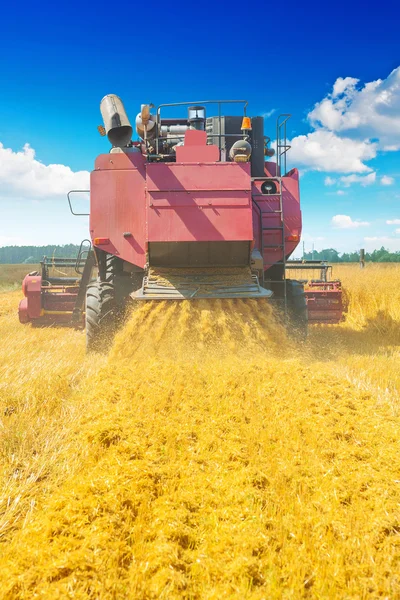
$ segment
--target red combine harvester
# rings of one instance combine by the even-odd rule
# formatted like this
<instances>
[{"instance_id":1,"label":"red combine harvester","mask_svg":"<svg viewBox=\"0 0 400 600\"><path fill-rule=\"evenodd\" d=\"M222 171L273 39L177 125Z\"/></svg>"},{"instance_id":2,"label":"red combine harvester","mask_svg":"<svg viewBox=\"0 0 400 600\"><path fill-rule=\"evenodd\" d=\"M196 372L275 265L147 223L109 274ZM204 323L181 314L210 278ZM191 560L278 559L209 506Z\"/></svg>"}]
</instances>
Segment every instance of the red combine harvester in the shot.
<instances>
[{"instance_id":1,"label":"red combine harvester","mask_svg":"<svg viewBox=\"0 0 400 600\"><path fill-rule=\"evenodd\" d=\"M26 275L23 284L24 297L19 306L20 321L24 323L46 324L53 323L86 324L87 349L96 349L104 345L103 334L114 322L119 309L130 296L136 300L169 300L211 298L270 298L280 303L294 328L305 334L308 323L338 323L342 317L341 283L328 281L328 265L287 261L300 242L302 224L299 193L299 175L297 169L286 170L286 155L291 146L287 143L286 130L289 114L280 115L276 126L276 162L270 160L275 153L269 146L270 138L264 136L264 117L247 117L247 101L211 101L160 105L152 115L152 105L143 105L135 120L139 141L132 142L132 128L119 96L107 95L99 105L105 123L98 130L107 135L112 147L110 153L98 156L91 176L90 195L90 248L79 252L77 260L55 258L42 261L42 271ZM290 268L311 269L322 268L319 280L291 279L287 277ZM222 106L242 107L240 116L223 116ZM187 117L164 117L166 109L175 111L185 106ZM206 106L216 106L217 116L206 117ZM64 272L68 268L75 269L71 277ZM92 280L95 267L98 273L97 279ZM73 213L70 191L68 200Z\"/></svg>"}]
</instances>

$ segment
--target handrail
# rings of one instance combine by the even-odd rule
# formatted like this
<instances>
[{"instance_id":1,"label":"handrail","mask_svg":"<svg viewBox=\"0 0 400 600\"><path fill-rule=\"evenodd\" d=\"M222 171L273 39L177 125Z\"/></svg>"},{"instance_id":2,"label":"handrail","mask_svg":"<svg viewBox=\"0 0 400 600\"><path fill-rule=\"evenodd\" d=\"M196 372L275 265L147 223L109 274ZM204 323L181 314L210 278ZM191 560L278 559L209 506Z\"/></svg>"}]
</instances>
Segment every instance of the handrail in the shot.
<instances>
[{"instance_id":1,"label":"handrail","mask_svg":"<svg viewBox=\"0 0 400 600\"><path fill-rule=\"evenodd\" d=\"M277 157L277 165L280 173L282 176L282 155L284 158L284 175L286 174L287 166L286 158L286 154L291 147L291 145L287 144L287 121L291 118L291 114L286 113L282 113L277 117L276 132L276 139L277 149L276 153ZM283 144L281 143L282 135L282 127L283 129Z\"/></svg>"},{"instance_id":2,"label":"handrail","mask_svg":"<svg viewBox=\"0 0 400 600\"><path fill-rule=\"evenodd\" d=\"M75 193L90 193L90 190L71 190L67 193L67 197L69 205L69 206L71 213L75 216L90 216L90 213L76 213L73 211L70 196L70 194Z\"/></svg>"},{"instance_id":3,"label":"handrail","mask_svg":"<svg viewBox=\"0 0 400 600\"><path fill-rule=\"evenodd\" d=\"M87 257L87 255L85 259L83 257L84 254L89 254L89 253L92 249L92 245L91 240L90 240L86 238L82 240L79 249L78 254L76 259L75 270L78 274L82 275L83 273L79 268L82 261L84 260L84 264L86 263ZM88 247L86 250L84 245L87 241L88 245Z\"/></svg>"}]
</instances>

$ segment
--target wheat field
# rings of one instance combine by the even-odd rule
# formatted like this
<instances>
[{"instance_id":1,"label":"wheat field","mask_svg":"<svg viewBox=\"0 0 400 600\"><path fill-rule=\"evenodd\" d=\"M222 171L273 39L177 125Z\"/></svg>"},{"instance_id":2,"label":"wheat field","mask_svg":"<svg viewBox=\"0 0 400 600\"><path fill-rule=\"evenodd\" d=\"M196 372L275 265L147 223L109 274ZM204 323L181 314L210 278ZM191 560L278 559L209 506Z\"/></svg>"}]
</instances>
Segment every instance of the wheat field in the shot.
<instances>
[{"instance_id":1,"label":"wheat field","mask_svg":"<svg viewBox=\"0 0 400 600\"><path fill-rule=\"evenodd\" d=\"M335 267L334 275L343 280L348 304L346 321L338 326L314 326L306 343L298 345L288 337L268 302L230 300L141 304L132 310L107 356L85 354L83 332L64 328L42 329L19 325L16 312L20 291L0 292L0 599L38 598L159 599L400 598L400 266L368 265L365 270L348 265Z\"/></svg>"}]
</instances>

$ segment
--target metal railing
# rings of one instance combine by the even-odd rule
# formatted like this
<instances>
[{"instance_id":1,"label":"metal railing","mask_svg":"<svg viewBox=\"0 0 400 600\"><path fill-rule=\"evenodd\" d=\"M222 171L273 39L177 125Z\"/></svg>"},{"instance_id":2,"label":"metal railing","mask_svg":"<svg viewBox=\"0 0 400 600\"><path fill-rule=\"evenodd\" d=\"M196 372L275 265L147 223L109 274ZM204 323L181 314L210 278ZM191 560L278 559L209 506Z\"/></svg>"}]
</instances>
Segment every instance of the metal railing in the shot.
<instances>
[{"instance_id":1,"label":"metal railing","mask_svg":"<svg viewBox=\"0 0 400 600\"><path fill-rule=\"evenodd\" d=\"M291 114L280 114L277 119L276 132L276 143L277 147L276 149L277 165L278 169L277 173L282 176L286 174L287 170L287 166L286 155L288 151L292 146L287 143L287 121L291 118ZM282 169L282 162L284 167L282 171Z\"/></svg>"}]
</instances>

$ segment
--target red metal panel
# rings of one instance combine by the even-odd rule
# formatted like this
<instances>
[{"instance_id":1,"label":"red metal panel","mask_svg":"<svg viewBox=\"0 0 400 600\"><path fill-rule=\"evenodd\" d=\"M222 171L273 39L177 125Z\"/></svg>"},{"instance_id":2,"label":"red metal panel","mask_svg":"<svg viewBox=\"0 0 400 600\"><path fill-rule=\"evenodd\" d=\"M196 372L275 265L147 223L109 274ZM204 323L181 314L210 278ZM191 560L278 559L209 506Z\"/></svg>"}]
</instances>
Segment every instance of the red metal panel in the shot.
<instances>
[{"instance_id":1,"label":"red metal panel","mask_svg":"<svg viewBox=\"0 0 400 600\"><path fill-rule=\"evenodd\" d=\"M178 146L176 149L176 162L179 163L211 162L215 162L219 161L220 155L218 147L214 145L202 146L197 146L191 145L189 146Z\"/></svg>"},{"instance_id":2,"label":"red metal panel","mask_svg":"<svg viewBox=\"0 0 400 600\"><path fill-rule=\"evenodd\" d=\"M41 276L37 276L27 275L23 282L23 289L27 299L26 307L29 320L34 319L40 317L42 309L41 302L41 298L42 280ZM24 304L22 308L24 312Z\"/></svg>"},{"instance_id":3,"label":"red metal panel","mask_svg":"<svg viewBox=\"0 0 400 600\"><path fill-rule=\"evenodd\" d=\"M202 164L190 165L175 163L147 163L147 185L149 191L165 190L166 191L177 189L180 191L191 190L206 190L211 189L216 191L227 190L245 190L249 192L251 188L250 167L249 163L221 162L217 164Z\"/></svg>"},{"instance_id":4,"label":"red metal panel","mask_svg":"<svg viewBox=\"0 0 400 600\"><path fill-rule=\"evenodd\" d=\"M25 297L20 301L19 306L18 312L19 318L20 323L25 324L29 322L30 321L28 313L28 308L27 304L29 300Z\"/></svg>"},{"instance_id":5,"label":"red metal panel","mask_svg":"<svg viewBox=\"0 0 400 600\"><path fill-rule=\"evenodd\" d=\"M200 130L190 130L190 129L185 132L184 145L187 146L203 146L207 145L207 132Z\"/></svg>"},{"instance_id":6,"label":"red metal panel","mask_svg":"<svg viewBox=\"0 0 400 600\"><path fill-rule=\"evenodd\" d=\"M176 163L201 162L214 162L219 161L220 156L218 147L214 145L207 145L207 132L198 130L188 130L185 134L184 146L176 146Z\"/></svg>"},{"instance_id":7,"label":"red metal panel","mask_svg":"<svg viewBox=\"0 0 400 600\"><path fill-rule=\"evenodd\" d=\"M250 165L246 164L225 163L205 164L160 163L147 165L148 229L148 238L149 242L184 241L242 241L253 240Z\"/></svg>"},{"instance_id":8,"label":"red metal panel","mask_svg":"<svg viewBox=\"0 0 400 600\"><path fill-rule=\"evenodd\" d=\"M100 155L96 161L96 170L91 173L91 199L90 230L92 241L96 237L109 238L111 242L102 249L142 268L145 264L146 228L145 181L145 165L143 156L139 153Z\"/></svg>"}]
</instances>

